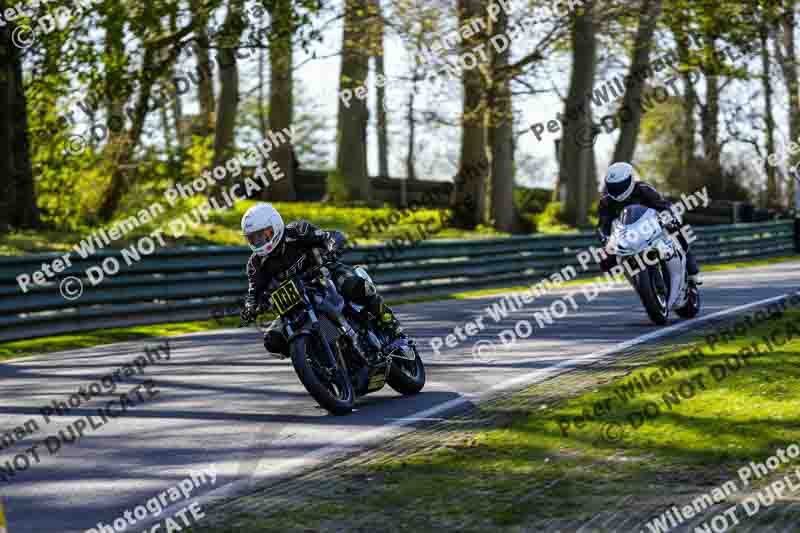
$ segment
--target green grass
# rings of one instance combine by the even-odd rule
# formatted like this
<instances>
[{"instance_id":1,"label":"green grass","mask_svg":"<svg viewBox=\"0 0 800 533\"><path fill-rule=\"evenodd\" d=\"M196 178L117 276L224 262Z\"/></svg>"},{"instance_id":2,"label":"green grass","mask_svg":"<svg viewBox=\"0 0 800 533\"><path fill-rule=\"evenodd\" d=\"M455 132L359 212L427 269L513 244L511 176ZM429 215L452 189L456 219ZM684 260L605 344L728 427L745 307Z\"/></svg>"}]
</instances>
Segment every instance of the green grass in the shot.
<instances>
[{"instance_id":1,"label":"green grass","mask_svg":"<svg viewBox=\"0 0 800 533\"><path fill-rule=\"evenodd\" d=\"M509 236L482 226L470 231L442 227L441 223L445 210L435 209L399 210L394 208L340 207L319 203L306 202L274 203L286 222L301 219L307 220L325 229L335 229L345 232L354 244L375 244L395 238L406 239L408 235L419 236L420 226L431 220L432 231L430 237L438 239L461 239ZM240 233L240 221L244 213L256 201L240 201L233 208L211 214L207 222L189 226L185 235L173 239L167 229L164 233L168 246L203 245L218 245L241 246L245 245ZM36 231L26 230L0 235L0 255L19 255L27 253L70 250L96 228L86 227L76 231ZM202 198L197 197L183 202L147 224L139 227L116 242L114 247L124 247L159 228L168 228L167 223L201 204ZM135 213L118 214L114 221L122 220ZM161 204L167 209L168 205L162 200Z\"/></svg>"},{"instance_id":2,"label":"green grass","mask_svg":"<svg viewBox=\"0 0 800 533\"><path fill-rule=\"evenodd\" d=\"M340 493L318 495L303 504L303 513L279 513L269 518L230 517L233 524L214 533L327 530L371 530L406 531L506 531L518 527L533 531L532 525L543 519L588 519L602 511L616 508L624 496L634 497L626 508L633 513L641 502L649 502L664 510L683 496L695 496L736 476L736 469L752 460L764 460L781 446L800 441L800 312L794 311L712 351L708 346L690 368L672 374L666 380L627 402L611 402L611 411L563 434L558 424L565 417L578 415L598 402L615 395L615 388L630 376L619 378L554 406L524 404L526 408L488 407L497 411L492 428L482 431L461 431L423 451L378 459L352 476L365 481ZM798 330L793 339L771 353L751 356L746 365L717 381L709 372L712 365L722 365L756 338L777 328L784 332L791 322ZM628 425L631 413L640 412L649 401L661 406L661 412L636 429L629 427L621 441L611 443L604 435L609 423ZM695 395L667 409L662 397L695 375L704 375L705 390L697 388ZM669 362L688 354L688 350L636 369L634 375L649 375L669 366Z\"/></svg>"}]
</instances>

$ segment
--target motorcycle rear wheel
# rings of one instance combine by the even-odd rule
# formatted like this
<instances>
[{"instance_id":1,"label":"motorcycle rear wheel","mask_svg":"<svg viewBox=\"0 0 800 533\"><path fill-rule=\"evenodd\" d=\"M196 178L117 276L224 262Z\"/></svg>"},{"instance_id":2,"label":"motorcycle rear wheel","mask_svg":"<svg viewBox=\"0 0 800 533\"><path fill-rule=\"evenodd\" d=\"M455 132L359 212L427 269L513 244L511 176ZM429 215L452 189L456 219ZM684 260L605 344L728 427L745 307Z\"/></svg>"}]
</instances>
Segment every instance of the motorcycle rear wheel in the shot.
<instances>
[{"instance_id":1,"label":"motorcycle rear wheel","mask_svg":"<svg viewBox=\"0 0 800 533\"><path fill-rule=\"evenodd\" d=\"M316 400L319 405L334 415L346 415L352 412L355 400L355 394L352 383L347 375L340 356L336 369L328 369L327 356L317 337L313 335L304 335L295 339L290 348L292 362L297 375L310 395Z\"/></svg>"}]
</instances>

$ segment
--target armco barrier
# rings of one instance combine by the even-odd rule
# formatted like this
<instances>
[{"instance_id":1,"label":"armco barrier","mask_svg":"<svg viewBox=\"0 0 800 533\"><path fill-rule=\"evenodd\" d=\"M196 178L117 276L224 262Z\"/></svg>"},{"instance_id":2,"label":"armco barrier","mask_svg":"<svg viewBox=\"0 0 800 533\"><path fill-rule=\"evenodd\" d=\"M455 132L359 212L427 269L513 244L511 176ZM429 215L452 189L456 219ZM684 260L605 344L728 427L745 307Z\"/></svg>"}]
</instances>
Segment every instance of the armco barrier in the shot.
<instances>
[{"instance_id":1,"label":"armco barrier","mask_svg":"<svg viewBox=\"0 0 800 533\"><path fill-rule=\"evenodd\" d=\"M128 267L118 251L104 251L85 260L73 256L73 265L48 284L23 294L16 281L18 274L35 272L60 254L42 254L0 258L0 341L28 338L103 328L194 320L211 318L213 309L235 307L247 288L243 269L250 251L237 247L187 247L159 251ZM404 248L362 247L347 251L345 262L376 264L371 271L383 294L392 298L428 295L450 291L514 285L541 278L568 265L578 266L576 253L598 242L593 232L545 236L540 235L465 241L428 241ZM699 239L693 246L700 264L727 262L795 253L795 221L772 222L700 227L693 228ZM120 272L93 287L83 275L84 270L110 256L116 257L122 266ZM68 301L59 294L59 280L71 275L81 277L85 290L76 301Z\"/></svg>"}]
</instances>

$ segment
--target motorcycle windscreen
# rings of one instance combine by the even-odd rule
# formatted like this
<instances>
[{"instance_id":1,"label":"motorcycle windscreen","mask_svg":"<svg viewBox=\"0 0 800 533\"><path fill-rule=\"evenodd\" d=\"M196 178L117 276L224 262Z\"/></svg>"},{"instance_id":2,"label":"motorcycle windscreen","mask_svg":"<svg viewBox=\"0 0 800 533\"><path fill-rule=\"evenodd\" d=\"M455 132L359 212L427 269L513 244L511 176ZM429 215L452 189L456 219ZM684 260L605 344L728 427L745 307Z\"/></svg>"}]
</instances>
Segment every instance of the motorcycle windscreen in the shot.
<instances>
[{"instance_id":1,"label":"motorcycle windscreen","mask_svg":"<svg viewBox=\"0 0 800 533\"><path fill-rule=\"evenodd\" d=\"M618 255L631 255L642 252L662 231L657 214L654 210L640 205L633 205L625 208L614 224L612 236Z\"/></svg>"},{"instance_id":2,"label":"motorcycle windscreen","mask_svg":"<svg viewBox=\"0 0 800 533\"><path fill-rule=\"evenodd\" d=\"M649 208L638 204L633 204L625 207L622 211L619 218L622 224L627 225L633 224L643 217Z\"/></svg>"}]
</instances>

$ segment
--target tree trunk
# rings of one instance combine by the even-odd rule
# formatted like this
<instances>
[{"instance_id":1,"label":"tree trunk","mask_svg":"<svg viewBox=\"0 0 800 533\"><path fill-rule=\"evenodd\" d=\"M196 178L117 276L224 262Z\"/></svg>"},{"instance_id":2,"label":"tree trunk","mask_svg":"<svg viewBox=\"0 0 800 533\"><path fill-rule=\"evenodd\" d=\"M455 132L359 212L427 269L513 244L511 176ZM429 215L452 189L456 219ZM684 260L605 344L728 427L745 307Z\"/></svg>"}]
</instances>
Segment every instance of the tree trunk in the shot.
<instances>
[{"instance_id":1,"label":"tree trunk","mask_svg":"<svg viewBox=\"0 0 800 533\"><path fill-rule=\"evenodd\" d=\"M797 68L794 36L793 32L795 19L793 11L793 1L783 15L781 22L781 39L784 50L781 50L781 42L776 47L776 55L782 70L789 102L789 135L791 142L797 142L800 135L800 99ZM788 182L788 206L791 207L795 205L794 195L795 191L795 180L791 178ZM800 160L800 153L790 154L790 165L794 167Z\"/></svg>"},{"instance_id":2,"label":"tree trunk","mask_svg":"<svg viewBox=\"0 0 800 533\"><path fill-rule=\"evenodd\" d=\"M349 199L369 202L371 198L370 180L367 171L367 150L366 141L368 114L366 98L359 98L356 94L356 90L365 91L369 66L369 37L366 26L369 0L345 0L345 16L343 30L340 81L340 95L345 91L351 91L352 97L347 106L340 97L338 104L337 169L340 176L346 181Z\"/></svg>"},{"instance_id":3,"label":"tree trunk","mask_svg":"<svg viewBox=\"0 0 800 533\"><path fill-rule=\"evenodd\" d=\"M11 36L17 26L10 22L6 27L0 28L0 147L4 147L0 159L0 233L11 227L40 227L39 212L37 208L28 136L27 105L24 91L21 61L19 50L13 43ZM4 12L8 6L5 1L0 0L0 11Z\"/></svg>"},{"instance_id":4,"label":"tree trunk","mask_svg":"<svg viewBox=\"0 0 800 533\"><path fill-rule=\"evenodd\" d=\"M160 116L163 134L164 136L165 149L168 155L171 164L175 164L175 154L172 148L172 127L169 120L168 111L166 106L160 106Z\"/></svg>"},{"instance_id":5,"label":"tree trunk","mask_svg":"<svg viewBox=\"0 0 800 533\"><path fill-rule=\"evenodd\" d=\"M681 174L686 181L684 187L687 192L690 187L688 182L689 176L689 169L695 157L696 145L695 135L696 129L695 109L698 102L697 94L692 81L690 68L686 68L680 73L684 88L682 101L683 113L683 126L678 139L681 158ZM676 46L680 63L685 66L690 63L690 52L688 36L684 29L687 22L684 16L671 24L671 30L676 41Z\"/></svg>"},{"instance_id":6,"label":"tree trunk","mask_svg":"<svg viewBox=\"0 0 800 533\"><path fill-rule=\"evenodd\" d=\"M291 127L293 120L293 45L292 38L294 30L292 23L292 0L279 0L273 4L272 19L278 22L278 27L273 29L273 33L270 39L270 63L271 71L269 117L269 126L272 132L278 133ZM270 197L277 200L296 201L296 193L294 176L295 162L291 138L287 140L274 148L271 153L284 175L282 179L274 183L270 189Z\"/></svg>"},{"instance_id":7,"label":"tree trunk","mask_svg":"<svg viewBox=\"0 0 800 533\"><path fill-rule=\"evenodd\" d=\"M385 85L376 87L377 138L378 147L379 175L383 177L389 177L388 152L388 142L386 102ZM376 75L385 76L384 61L383 53L375 58L375 65Z\"/></svg>"},{"instance_id":8,"label":"tree trunk","mask_svg":"<svg viewBox=\"0 0 800 533\"><path fill-rule=\"evenodd\" d=\"M761 78L765 96L766 148L767 154L771 154L775 153L775 142L774 138L775 126L774 116L772 106L771 68L770 61L768 28L763 25L760 29L761 55L762 65L762 74ZM780 199L778 195L776 169L765 160L764 165L767 178L767 191L765 204L769 208L778 208Z\"/></svg>"},{"instance_id":9,"label":"tree trunk","mask_svg":"<svg viewBox=\"0 0 800 533\"><path fill-rule=\"evenodd\" d=\"M106 125L109 133L106 145L106 153L111 161L115 158L115 153L120 141L124 136L125 117L124 113L125 99L121 97L118 82L126 73L118 68L113 66L121 64L126 55L124 44L125 33L124 28L124 17L120 17L118 13L111 13L105 17L103 23L105 31L105 76L106 108L107 112ZM83 109L91 111L90 123L94 123L94 109L87 108ZM94 135L91 142L95 142Z\"/></svg>"},{"instance_id":10,"label":"tree trunk","mask_svg":"<svg viewBox=\"0 0 800 533\"><path fill-rule=\"evenodd\" d=\"M598 198L599 194L597 166L596 159L596 155L593 149L588 151L589 159L589 166L587 174L586 185L587 204L590 211L594 203ZM594 122L592 114L589 120L592 125ZM591 108L589 108L589 112L591 115L592 111Z\"/></svg>"},{"instance_id":11,"label":"tree trunk","mask_svg":"<svg viewBox=\"0 0 800 533\"><path fill-rule=\"evenodd\" d=\"M185 138L184 131L182 127L182 119L183 115L182 98L180 91L176 90L174 94L170 95L172 99L173 123L174 126L178 160L182 158L183 151L188 144ZM176 14L173 12L170 17L170 26L173 33L177 32L177 21ZM171 80L177 79L177 72L173 63L171 70Z\"/></svg>"},{"instance_id":12,"label":"tree trunk","mask_svg":"<svg viewBox=\"0 0 800 533\"><path fill-rule=\"evenodd\" d=\"M267 117L266 113L267 109L267 103L265 100L264 87L266 83L265 72L266 58L264 48L259 49L258 72L258 109L259 129L260 135L262 139L266 138L268 129Z\"/></svg>"},{"instance_id":13,"label":"tree trunk","mask_svg":"<svg viewBox=\"0 0 800 533\"><path fill-rule=\"evenodd\" d=\"M98 211L98 216L101 221L107 221L111 219L116 211L123 196L130 184L126 172L136 147L139 143L148 111L148 103L155 80L155 76L149 73L154 63L155 55L153 49L145 49L143 60L143 66L139 76L141 83L139 93L135 103L131 127L124 138L114 152L116 160L112 162L112 171L111 182Z\"/></svg>"},{"instance_id":14,"label":"tree trunk","mask_svg":"<svg viewBox=\"0 0 800 533\"><path fill-rule=\"evenodd\" d=\"M518 230L518 215L516 211L514 199L513 128L513 116L512 99L508 75L495 75L491 81L488 111L490 118L488 134L491 151L491 211L496 230L512 233ZM492 54L492 70L495 74L508 65L511 45L509 41L507 47L501 52L493 46L488 47ZM500 9L494 24L491 18L487 16L493 37L505 34L508 24L508 17L504 9ZM503 41L497 44L501 47L507 44Z\"/></svg>"},{"instance_id":15,"label":"tree trunk","mask_svg":"<svg viewBox=\"0 0 800 533\"><path fill-rule=\"evenodd\" d=\"M407 122L409 134L406 162L406 180L416 180L416 176L414 163L415 159L415 144L416 140L415 135L414 105L415 99L415 87L409 92L407 110ZM401 203L405 204L405 199L401 199Z\"/></svg>"},{"instance_id":16,"label":"tree trunk","mask_svg":"<svg viewBox=\"0 0 800 533\"><path fill-rule=\"evenodd\" d=\"M566 180L562 179L563 166L561 163L563 157L562 152L563 143L561 139L554 139L554 152L555 158L558 163L558 171L557 171L553 190L550 201L553 202L561 202L565 201L566 191Z\"/></svg>"},{"instance_id":17,"label":"tree trunk","mask_svg":"<svg viewBox=\"0 0 800 533\"><path fill-rule=\"evenodd\" d=\"M387 120L385 83L376 83L376 123L378 150L378 175L382 177L389 177ZM384 23L380 4L380 0L374 0L374 8L379 15L377 23L378 27L376 38L376 46L377 50L374 57L375 73L376 82L379 78L385 80L385 68Z\"/></svg>"},{"instance_id":18,"label":"tree trunk","mask_svg":"<svg viewBox=\"0 0 800 533\"><path fill-rule=\"evenodd\" d=\"M197 94L200 111L200 132L202 136L210 135L215 127L215 120L214 113L215 107L214 84L214 77L209 53L210 45L208 34L208 27L209 19L208 12L201 7L205 3L201 0L191 0L193 19L192 23L195 28L197 46L195 47L196 59Z\"/></svg>"},{"instance_id":19,"label":"tree trunk","mask_svg":"<svg viewBox=\"0 0 800 533\"><path fill-rule=\"evenodd\" d=\"M213 167L223 165L231 156L234 146L234 131L239 99L239 79L236 52L239 45L243 28L242 11L242 0L230 0L226 17L223 28L218 58L221 89L217 107Z\"/></svg>"},{"instance_id":20,"label":"tree trunk","mask_svg":"<svg viewBox=\"0 0 800 533\"><path fill-rule=\"evenodd\" d=\"M592 94L596 65L596 32L593 9L593 3L586 3L585 8L571 15L572 19L571 37L573 54L572 68L565 112L567 122L564 128L561 165L562 177L567 182L567 196L564 208L564 216L568 223L577 226L587 226L590 206L590 199L587 193L591 169L591 154L594 144L583 142L589 132L594 131L586 95Z\"/></svg>"},{"instance_id":21,"label":"tree trunk","mask_svg":"<svg viewBox=\"0 0 800 533\"><path fill-rule=\"evenodd\" d=\"M488 223L487 179L489 166L486 155L488 143L484 115L486 107L486 89L483 77L480 72L480 66L470 69L465 69L462 74L463 98L461 123L462 133L459 172L456 177L451 203L451 207L454 213L453 224L457 227L470 230L479 224ZM460 26L468 25L475 19L485 15L483 2L479 0L459 0L458 5ZM466 52L487 41L486 34L477 33L462 40L462 49Z\"/></svg>"},{"instance_id":22,"label":"tree trunk","mask_svg":"<svg viewBox=\"0 0 800 533\"><path fill-rule=\"evenodd\" d=\"M716 60L717 52L714 45L714 40L710 37L706 39L705 54L707 58L713 58L711 69L705 75L706 102L701 107L701 132L703 140L704 157L713 167L715 174L721 175L721 159L719 137L719 100L720 94L719 85L718 64ZM722 184L722 190L726 189L726 184Z\"/></svg>"},{"instance_id":23,"label":"tree trunk","mask_svg":"<svg viewBox=\"0 0 800 533\"><path fill-rule=\"evenodd\" d=\"M620 135L616 145L612 162L624 161L629 162L633 159L639 131L642 112L639 103L643 91L644 81L635 81L626 89L623 100L623 106L631 115L630 120L621 121ZM638 28L635 39L633 55L630 70L631 80L639 80L634 74L642 71L648 67L651 44L661 9L661 0L643 0L640 12Z\"/></svg>"}]
</instances>

